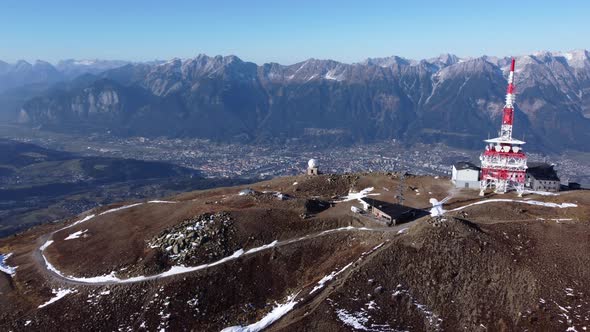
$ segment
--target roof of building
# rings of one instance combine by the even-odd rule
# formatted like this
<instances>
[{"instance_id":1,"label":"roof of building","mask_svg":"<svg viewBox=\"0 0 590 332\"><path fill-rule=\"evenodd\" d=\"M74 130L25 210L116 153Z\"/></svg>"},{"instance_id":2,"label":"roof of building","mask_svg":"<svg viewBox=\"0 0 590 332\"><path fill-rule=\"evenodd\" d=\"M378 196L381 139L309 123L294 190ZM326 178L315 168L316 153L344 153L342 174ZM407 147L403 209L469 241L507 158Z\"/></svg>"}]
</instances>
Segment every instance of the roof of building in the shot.
<instances>
[{"instance_id":1,"label":"roof of building","mask_svg":"<svg viewBox=\"0 0 590 332\"><path fill-rule=\"evenodd\" d=\"M460 170L467 170L465 169L475 170L479 171L480 169L479 167L472 163L468 161L461 161L454 164L455 169Z\"/></svg>"},{"instance_id":2,"label":"roof of building","mask_svg":"<svg viewBox=\"0 0 590 332\"><path fill-rule=\"evenodd\" d=\"M558 177L553 165L545 163L533 162L529 162L526 173L538 180L553 181L560 181L559 177Z\"/></svg>"},{"instance_id":3,"label":"roof of building","mask_svg":"<svg viewBox=\"0 0 590 332\"><path fill-rule=\"evenodd\" d=\"M392 218L396 218L405 213L409 211L413 210L413 208L395 203L391 203L370 198L366 197L360 199L370 205L378 209L384 213L392 217Z\"/></svg>"}]
</instances>

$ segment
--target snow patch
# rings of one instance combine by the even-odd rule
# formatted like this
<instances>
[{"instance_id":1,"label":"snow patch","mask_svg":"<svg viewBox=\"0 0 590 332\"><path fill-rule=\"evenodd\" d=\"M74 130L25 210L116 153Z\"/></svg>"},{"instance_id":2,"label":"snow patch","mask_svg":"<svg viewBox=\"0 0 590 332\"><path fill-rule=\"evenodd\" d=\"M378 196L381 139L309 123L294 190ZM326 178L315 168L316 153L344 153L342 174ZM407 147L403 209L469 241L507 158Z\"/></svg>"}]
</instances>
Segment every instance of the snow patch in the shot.
<instances>
[{"instance_id":1,"label":"snow patch","mask_svg":"<svg viewBox=\"0 0 590 332\"><path fill-rule=\"evenodd\" d=\"M260 251L268 249L274 247L278 242L278 240L275 240L269 244L254 248L250 249L245 252L245 254L251 254Z\"/></svg>"},{"instance_id":2,"label":"snow patch","mask_svg":"<svg viewBox=\"0 0 590 332\"><path fill-rule=\"evenodd\" d=\"M527 204L531 205L544 206L554 208L565 208L576 207L579 205L572 203L562 203L544 202L532 200L527 200L501 199L489 199L487 200L479 201L463 206L450 210L451 211L458 211L472 206L477 205L495 202L511 202Z\"/></svg>"},{"instance_id":3,"label":"snow patch","mask_svg":"<svg viewBox=\"0 0 590 332\"><path fill-rule=\"evenodd\" d=\"M70 228L74 226L87 221L95 217L95 215L93 214L86 216L83 218L77 221L70 225L59 230L60 231L65 229Z\"/></svg>"},{"instance_id":4,"label":"snow patch","mask_svg":"<svg viewBox=\"0 0 590 332\"><path fill-rule=\"evenodd\" d=\"M142 203L134 203L136 204L132 204L123 206L116 208L111 209L103 212L98 215L100 216L111 213L127 209L144 204Z\"/></svg>"},{"instance_id":5,"label":"snow patch","mask_svg":"<svg viewBox=\"0 0 590 332\"><path fill-rule=\"evenodd\" d=\"M222 332L255 332L260 331L266 328L292 310L297 303L295 299L298 294L293 294L287 298L287 302L282 304L278 304L265 316L259 321L254 323L247 326L234 326L223 329Z\"/></svg>"},{"instance_id":6,"label":"snow patch","mask_svg":"<svg viewBox=\"0 0 590 332\"><path fill-rule=\"evenodd\" d=\"M348 195L344 197L339 201L335 201L335 203L339 203L346 202L354 200L359 200L360 202L361 198L363 198L369 196L373 196L380 195L379 193L371 194L370 194L374 189L374 187L370 187L364 189L359 192L354 192L350 191Z\"/></svg>"},{"instance_id":7,"label":"snow patch","mask_svg":"<svg viewBox=\"0 0 590 332\"><path fill-rule=\"evenodd\" d=\"M38 308L42 308L47 306L61 299L67 295L76 292L76 290L70 289L61 289L61 288L57 290L52 290L52 293L56 295L55 296L43 304L39 305Z\"/></svg>"},{"instance_id":8,"label":"snow patch","mask_svg":"<svg viewBox=\"0 0 590 332\"><path fill-rule=\"evenodd\" d=\"M345 271L352 266L355 262L359 262L367 255L373 252L381 247L386 243L384 242L383 242L366 252L363 252L359 258L345 266L341 269L337 271L334 271L328 275L324 276L314 287L310 292L309 295L310 295L323 288L327 282L333 279L337 276Z\"/></svg>"},{"instance_id":9,"label":"snow patch","mask_svg":"<svg viewBox=\"0 0 590 332\"><path fill-rule=\"evenodd\" d=\"M319 235L320 236L330 233L342 231L348 231L352 230L361 231L371 231L373 230L365 227L361 227L345 226L346 227L341 227L339 228L322 231Z\"/></svg>"},{"instance_id":10,"label":"snow patch","mask_svg":"<svg viewBox=\"0 0 590 332\"><path fill-rule=\"evenodd\" d=\"M347 326L351 327L354 330L358 330L376 332L391 332L398 331L387 324L370 324L369 322L371 318L367 310L374 310L376 307L376 303L372 301L366 304L367 309L363 308L357 312L350 312L345 309L336 309L335 311L339 320Z\"/></svg>"},{"instance_id":11,"label":"snow patch","mask_svg":"<svg viewBox=\"0 0 590 332\"><path fill-rule=\"evenodd\" d=\"M561 194L557 193L542 191L538 191L524 190L523 194L535 194L543 196L558 196Z\"/></svg>"},{"instance_id":12,"label":"snow patch","mask_svg":"<svg viewBox=\"0 0 590 332\"><path fill-rule=\"evenodd\" d=\"M372 300L366 304L367 309L369 310L373 310L378 309L378 307L375 301L373 300Z\"/></svg>"},{"instance_id":13,"label":"snow patch","mask_svg":"<svg viewBox=\"0 0 590 332\"><path fill-rule=\"evenodd\" d=\"M81 236L85 237L87 236L82 236L89 230L87 229L86 229L82 231L78 231L71 234L67 236L64 240L71 240L80 238Z\"/></svg>"},{"instance_id":14,"label":"snow patch","mask_svg":"<svg viewBox=\"0 0 590 332\"><path fill-rule=\"evenodd\" d=\"M42 252L55 241L51 240L49 240L47 241L39 248Z\"/></svg>"},{"instance_id":15,"label":"snow patch","mask_svg":"<svg viewBox=\"0 0 590 332\"><path fill-rule=\"evenodd\" d=\"M339 319L346 325L351 327L356 330L361 330L368 331L370 330L364 325L367 324L369 320L368 315L364 312L353 312L351 313L344 309L337 309L336 312Z\"/></svg>"},{"instance_id":16,"label":"snow patch","mask_svg":"<svg viewBox=\"0 0 590 332\"><path fill-rule=\"evenodd\" d=\"M347 265L341 269L337 271L334 271L328 275L324 276L310 292L310 295L321 289L325 286L325 283L331 280L338 275L345 271L351 266L352 266L354 262L352 262Z\"/></svg>"},{"instance_id":17,"label":"snow patch","mask_svg":"<svg viewBox=\"0 0 590 332\"><path fill-rule=\"evenodd\" d=\"M382 243L376 246L369 251L362 254L363 256L369 254L383 246L385 243L386 242L382 242Z\"/></svg>"},{"instance_id":18,"label":"snow patch","mask_svg":"<svg viewBox=\"0 0 590 332\"><path fill-rule=\"evenodd\" d=\"M16 272L17 266L13 267L9 266L6 262L6 261L12 254L13 253L9 253L5 255L1 255L0 253L0 271L1 271L9 275L14 276Z\"/></svg>"},{"instance_id":19,"label":"snow patch","mask_svg":"<svg viewBox=\"0 0 590 332\"><path fill-rule=\"evenodd\" d=\"M92 60L85 59L81 60L77 60L73 61L73 64L83 66L89 66L93 65L97 63L97 60Z\"/></svg>"},{"instance_id":20,"label":"snow patch","mask_svg":"<svg viewBox=\"0 0 590 332\"><path fill-rule=\"evenodd\" d=\"M336 70L334 69L330 70L324 75L324 77L325 79L330 80L340 81L344 80L344 73L336 74Z\"/></svg>"}]
</instances>

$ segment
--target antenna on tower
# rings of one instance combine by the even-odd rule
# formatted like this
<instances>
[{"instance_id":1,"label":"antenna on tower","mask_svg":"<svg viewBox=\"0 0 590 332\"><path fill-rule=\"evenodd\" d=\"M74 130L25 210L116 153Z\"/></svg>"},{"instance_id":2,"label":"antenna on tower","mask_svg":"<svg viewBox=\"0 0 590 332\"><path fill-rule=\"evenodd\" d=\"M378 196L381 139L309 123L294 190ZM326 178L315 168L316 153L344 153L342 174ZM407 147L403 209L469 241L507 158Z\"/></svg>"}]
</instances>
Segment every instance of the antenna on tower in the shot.
<instances>
[{"instance_id":1,"label":"antenna on tower","mask_svg":"<svg viewBox=\"0 0 590 332\"><path fill-rule=\"evenodd\" d=\"M514 118L515 92L514 80L515 64L515 59L512 58L509 75L507 80L508 84L506 92L505 103L503 108L501 125L499 135L497 138L487 140L488 145L480 157L481 163L480 196L484 196L484 191L489 187L494 187L496 193L505 193L509 189L516 189L520 197L524 191L526 166L527 160L526 156L522 151L521 145L525 142L513 139L512 135Z\"/></svg>"}]
</instances>

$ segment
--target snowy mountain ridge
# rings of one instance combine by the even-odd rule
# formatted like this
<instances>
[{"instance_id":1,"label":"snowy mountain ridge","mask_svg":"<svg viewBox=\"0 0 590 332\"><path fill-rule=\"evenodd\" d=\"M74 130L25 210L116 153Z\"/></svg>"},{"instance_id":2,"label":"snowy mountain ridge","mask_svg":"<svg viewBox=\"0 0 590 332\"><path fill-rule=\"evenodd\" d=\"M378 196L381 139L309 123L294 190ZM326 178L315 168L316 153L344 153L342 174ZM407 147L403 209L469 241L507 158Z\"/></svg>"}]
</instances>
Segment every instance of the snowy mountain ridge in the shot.
<instances>
[{"instance_id":1,"label":"snowy mountain ridge","mask_svg":"<svg viewBox=\"0 0 590 332\"><path fill-rule=\"evenodd\" d=\"M81 76L69 84L53 88L44 95L30 96L14 109L24 123L51 127L58 130L89 125L95 128L109 127L123 135L141 135L194 136L211 139L230 140L238 137L243 140L303 138L310 128L320 128L339 135L325 137L328 141L339 142L369 141L394 138L409 142L443 142L454 146L477 148L488 133L493 135L498 125L506 88L506 79L510 57L493 57L461 58L448 53L432 59L416 61L399 57L371 58L359 63L348 64L332 60L310 59L290 65L271 63L260 65L242 60L236 56L208 56L200 53L197 57L185 59L175 58L165 62L131 63L95 74ZM587 50L564 52L542 52L516 57L516 82L517 101L515 131L520 135L526 135L529 148L590 150L590 84L590 62Z\"/></svg>"}]
</instances>

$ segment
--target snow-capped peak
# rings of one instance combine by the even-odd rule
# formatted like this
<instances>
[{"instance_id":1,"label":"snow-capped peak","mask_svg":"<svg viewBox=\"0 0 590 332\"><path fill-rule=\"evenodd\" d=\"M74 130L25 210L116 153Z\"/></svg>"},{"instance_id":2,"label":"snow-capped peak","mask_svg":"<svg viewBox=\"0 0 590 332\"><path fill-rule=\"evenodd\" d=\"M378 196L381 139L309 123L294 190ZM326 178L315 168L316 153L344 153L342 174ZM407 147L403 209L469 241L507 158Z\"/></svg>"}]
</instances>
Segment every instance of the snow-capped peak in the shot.
<instances>
[{"instance_id":1,"label":"snow-capped peak","mask_svg":"<svg viewBox=\"0 0 590 332\"><path fill-rule=\"evenodd\" d=\"M552 55L557 56L561 56L565 58L567 62L571 67L578 68L582 68L586 66L590 63L589 58L590 58L588 53L586 50L578 49L579 50L574 50L566 52L557 52Z\"/></svg>"},{"instance_id":2,"label":"snow-capped peak","mask_svg":"<svg viewBox=\"0 0 590 332\"><path fill-rule=\"evenodd\" d=\"M72 63L76 65L86 66L90 66L96 64L97 60L81 59L83 60L76 60Z\"/></svg>"}]
</instances>

